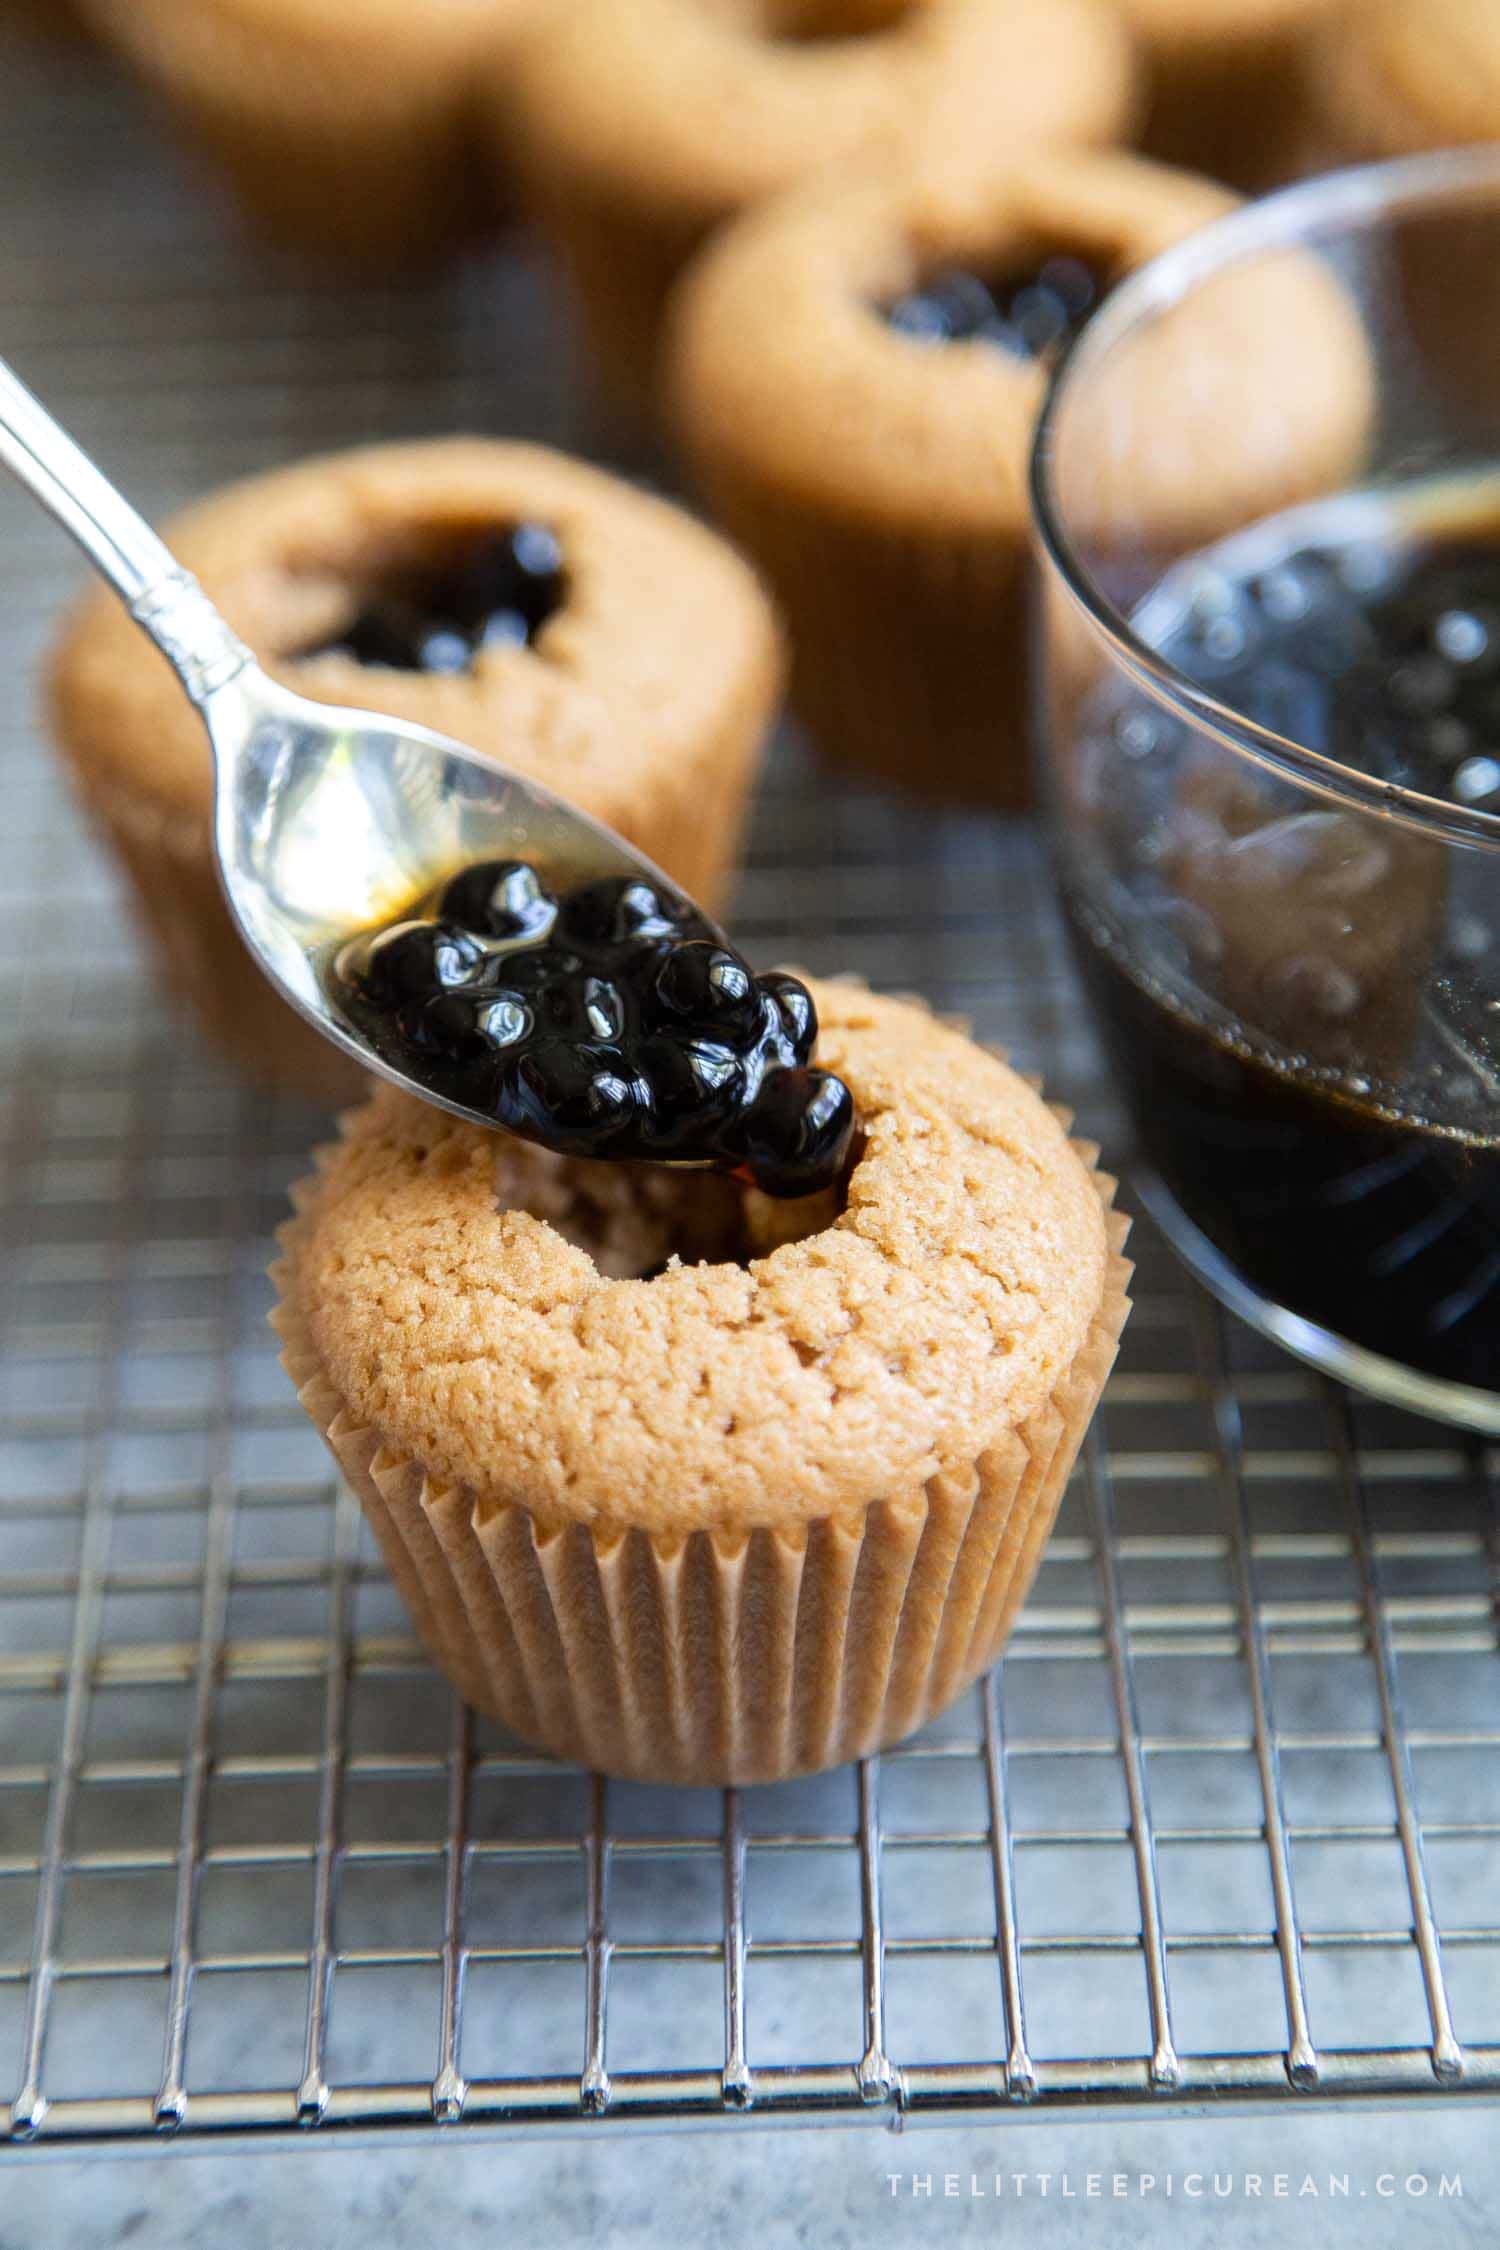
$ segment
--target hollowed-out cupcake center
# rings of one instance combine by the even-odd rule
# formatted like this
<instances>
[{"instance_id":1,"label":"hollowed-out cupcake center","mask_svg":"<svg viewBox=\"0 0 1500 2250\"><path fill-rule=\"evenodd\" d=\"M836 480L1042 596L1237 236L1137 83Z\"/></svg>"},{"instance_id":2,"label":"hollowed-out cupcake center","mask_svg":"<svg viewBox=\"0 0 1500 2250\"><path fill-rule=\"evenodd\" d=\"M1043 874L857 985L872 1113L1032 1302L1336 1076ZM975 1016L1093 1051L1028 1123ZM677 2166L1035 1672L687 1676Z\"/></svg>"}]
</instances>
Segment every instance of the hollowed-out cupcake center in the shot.
<instances>
[{"instance_id":1,"label":"hollowed-out cupcake center","mask_svg":"<svg viewBox=\"0 0 1500 2250\"><path fill-rule=\"evenodd\" d=\"M1110 264L1097 253L1069 245L1047 245L985 270L957 263L931 267L915 284L879 307L889 327L920 343L984 342L1022 361L1047 362L1071 339L1112 284Z\"/></svg>"},{"instance_id":2,"label":"hollowed-out cupcake center","mask_svg":"<svg viewBox=\"0 0 1500 2250\"><path fill-rule=\"evenodd\" d=\"M773 1201L738 1181L712 1172L622 1165L568 1158L503 1139L496 1143L496 1198L502 1211L525 1210L586 1254L608 1279L655 1279L676 1263L747 1266L783 1245L810 1238L832 1227L846 1206L848 1176L828 1192L791 1202Z\"/></svg>"},{"instance_id":3,"label":"hollowed-out cupcake center","mask_svg":"<svg viewBox=\"0 0 1500 2250\"><path fill-rule=\"evenodd\" d=\"M325 640L301 652L305 657L339 654L367 666L433 674L464 674L485 649L529 647L567 599L567 579L561 542L550 526L526 519L485 532L457 546L395 562L359 585L348 620Z\"/></svg>"}]
</instances>

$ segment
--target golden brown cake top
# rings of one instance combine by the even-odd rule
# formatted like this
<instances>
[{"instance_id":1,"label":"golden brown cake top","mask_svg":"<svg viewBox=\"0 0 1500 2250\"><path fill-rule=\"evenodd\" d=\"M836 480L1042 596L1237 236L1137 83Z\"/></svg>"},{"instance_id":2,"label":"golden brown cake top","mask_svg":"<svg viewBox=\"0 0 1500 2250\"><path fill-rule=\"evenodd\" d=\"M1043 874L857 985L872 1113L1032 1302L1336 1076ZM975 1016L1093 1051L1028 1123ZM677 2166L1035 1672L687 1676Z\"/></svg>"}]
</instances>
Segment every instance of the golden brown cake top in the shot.
<instances>
[{"instance_id":1,"label":"golden brown cake top","mask_svg":"<svg viewBox=\"0 0 1500 2250\"><path fill-rule=\"evenodd\" d=\"M1136 58L1121 18L1099 0L928 0L896 10L894 23L863 38L812 40L775 36L775 10L755 0L578 0L523 43L505 72L500 100L514 109L521 136L576 193L598 195L696 228L781 186L867 150L986 148L1019 140L1108 141L1127 131L1136 104Z\"/></svg>"},{"instance_id":2,"label":"golden brown cake top","mask_svg":"<svg viewBox=\"0 0 1500 2250\"><path fill-rule=\"evenodd\" d=\"M868 525L982 536L1025 528L1029 448L1047 377L1044 366L979 339L937 345L895 332L879 311L937 268L958 266L986 275L1065 251L1118 278L1236 206L1228 192L1190 175L1122 154L1049 149L1022 160L992 150L981 159L961 153L892 175L864 165L776 200L739 220L700 259L679 295L668 367L674 412L692 455ZM1203 291L1122 356L1097 394L1087 445L1074 448L1090 486L1078 514L1192 539L1315 488L1348 467L1368 425L1368 358L1352 307L1313 261L1288 255L1267 261L1254 277Z\"/></svg>"},{"instance_id":3,"label":"golden brown cake top","mask_svg":"<svg viewBox=\"0 0 1500 2250\"><path fill-rule=\"evenodd\" d=\"M281 1277L284 1297L351 1413L389 1449L490 1503L518 1500L546 1524L577 1520L676 1532L794 1524L910 1493L944 1470L967 1466L1044 1404L1083 1347L1104 1296L1109 1253L1099 1184L1056 1116L1013 1070L919 1007L839 983L816 983L820 1061L851 1084L867 1133L842 1209L806 1235L767 1247L766 1212L721 1179L561 1161L384 1089L351 1118L299 1197ZM649 1279L618 1278L667 1260L675 1249L707 1262L670 1264Z\"/></svg>"},{"instance_id":4,"label":"golden brown cake top","mask_svg":"<svg viewBox=\"0 0 1500 2250\"><path fill-rule=\"evenodd\" d=\"M700 744L742 700L769 701L780 659L774 615L751 572L720 539L679 510L594 469L542 448L469 437L362 449L315 459L226 488L166 524L163 536L272 675L316 700L372 709L432 727L549 785L608 822L639 814L677 754ZM294 652L324 644L345 625L373 576L473 535L527 519L551 526L561 543L567 597L529 647L482 647L468 672L449 676L367 667L338 652L300 660ZM74 613L52 658L51 694L61 739L93 780L153 797L166 815L201 822L208 814L211 772L199 722L160 656L106 592L89 595Z\"/></svg>"},{"instance_id":5,"label":"golden brown cake top","mask_svg":"<svg viewBox=\"0 0 1500 2250\"><path fill-rule=\"evenodd\" d=\"M1365 0L1344 10L1319 36L1308 61L1311 82L1341 147L1373 158L1447 147L1500 137L1500 10L1493 0Z\"/></svg>"}]
</instances>

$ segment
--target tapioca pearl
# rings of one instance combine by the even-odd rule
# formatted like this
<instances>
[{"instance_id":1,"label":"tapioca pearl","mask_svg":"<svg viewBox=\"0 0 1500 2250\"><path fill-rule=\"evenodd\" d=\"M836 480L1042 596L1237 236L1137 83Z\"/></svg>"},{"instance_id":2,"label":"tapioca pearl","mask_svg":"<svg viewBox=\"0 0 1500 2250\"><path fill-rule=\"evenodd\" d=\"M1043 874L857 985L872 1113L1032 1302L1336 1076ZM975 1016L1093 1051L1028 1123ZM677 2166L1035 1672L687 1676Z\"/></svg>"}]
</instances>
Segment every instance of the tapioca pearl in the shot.
<instances>
[{"instance_id":1,"label":"tapioca pearl","mask_svg":"<svg viewBox=\"0 0 1500 2250\"><path fill-rule=\"evenodd\" d=\"M669 950L656 979L655 991L664 1006L673 1014L698 1024L748 1023L755 1011L755 982L744 962L710 940L695 940Z\"/></svg>"},{"instance_id":2,"label":"tapioca pearl","mask_svg":"<svg viewBox=\"0 0 1500 2250\"><path fill-rule=\"evenodd\" d=\"M563 901L559 920L568 936L587 945L613 946L655 937L668 938L678 934L682 916L672 902L664 901L652 885L639 878L604 878L575 888Z\"/></svg>"},{"instance_id":3,"label":"tapioca pearl","mask_svg":"<svg viewBox=\"0 0 1500 2250\"><path fill-rule=\"evenodd\" d=\"M1487 808L1489 800L1500 796L1500 761L1487 755L1467 759L1454 773L1452 785L1454 794L1463 804Z\"/></svg>"},{"instance_id":4,"label":"tapioca pearl","mask_svg":"<svg viewBox=\"0 0 1500 2250\"><path fill-rule=\"evenodd\" d=\"M492 612L486 617L478 634L478 646L486 650L525 648L532 638L532 628L524 614L518 610L509 608Z\"/></svg>"},{"instance_id":5,"label":"tapioca pearl","mask_svg":"<svg viewBox=\"0 0 1500 2250\"><path fill-rule=\"evenodd\" d=\"M1330 559L1331 568L1342 586L1362 600L1367 600L1386 592L1393 584L1401 566L1397 549L1376 540L1355 540L1335 552Z\"/></svg>"},{"instance_id":6,"label":"tapioca pearl","mask_svg":"<svg viewBox=\"0 0 1500 2250\"><path fill-rule=\"evenodd\" d=\"M531 1011L519 994L444 992L405 1003L397 1017L402 1036L415 1051L466 1072L484 1069L507 1051L520 1047L531 1034L534 1021Z\"/></svg>"},{"instance_id":7,"label":"tapioca pearl","mask_svg":"<svg viewBox=\"0 0 1500 2250\"><path fill-rule=\"evenodd\" d=\"M646 1087L626 1075L608 1051L557 1041L531 1048L520 1056L513 1078L523 1115L553 1136L588 1135L592 1141L623 1129L649 1098Z\"/></svg>"},{"instance_id":8,"label":"tapioca pearl","mask_svg":"<svg viewBox=\"0 0 1500 2250\"><path fill-rule=\"evenodd\" d=\"M1412 716L1428 716L1444 709L1452 702L1459 683L1450 664L1438 655L1414 657L1392 669L1387 680L1387 692L1392 703L1401 711Z\"/></svg>"},{"instance_id":9,"label":"tapioca pearl","mask_svg":"<svg viewBox=\"0 0 1500 2250\"><path fill-rule=\"evenodd\" d=\"M357 940L341 963L341 974L357 977L378 997L392 1005L426 997L433 992L471 985L485 974L488 960L483 948L468 932L443 922L413 920L392 926L368 939Z\"/></svg>"},{"instance_id":10,"label":"tapioca pearl","mask_svg":"<svg viewBox=\"0 0 1500 2250\"><path fill-rule=\"evenodd\" d=\"M1256 613L1244 590L1218 573L1205 573L1193 586L1181 624L1166 644L1173 658L1190 677L1207 681L1223 677L1243 664L1260 638Z\"/></svg>"},{"instance_id":11,"label":"tapioca pearl","mask_svg":"<svg viewBox=\"0 0 1500 2250\"><path fill-rule=\"evenodd\" d=\"M1127 708L1115 716L1112 730L1114 743L1125 756L1134 762L1141 762L1180 744L1182 729L1174 722L1143 704Z\"/></svg>"},{"instance_id":12,"label":"tapioca pearl","mask_svg":"<svg viewBox=\"0 0 1500 2250\"><path fill-rule=\"evenodd\" d=\"M1042 259L1036 267L991 281L965 268L941 268L882 308L887 325L915 341L933 344L982 341L1023 360L1045 362L1072 336L1102 292L1102 278L1082 258L1059 253Z\"/></svg>"},{"instance_id":13,"label":"tapioca pearl","mask_svg":"<svg viewBox=\"0 0 1500 2250\"><path fill-rule=\"evenodd\" d=\"M1428 721L1419 731L1417 739L1423 752L1438 765L1453 766L1468 757L1475 747L1474 731L1456 714L1446 713Z\"/></svg>"},{"instance_id":14,"label":"tapioca pearl","mask_svg":"<svg viewBox=\"0 0 1500 2250\"><path fill-rule=\"evenodd\" d=\"M422 635L416 647L417 669L437 675L462 673L468 670L472 657L472 644L467 636L453 629L441 628Z\"/></svg>"},{"instance_id":15,"label":"tapioca pearl","mask_svg":"<svg viewBox=\"0 0 1500 2250\"><path fill-rule=\"evenodd\" d=\"M1454 916L1448 934L1447 942L1449 951L1459 960L1471 962L1486 955L1496 943L1496 931L1477 914L1461 912Z\"/></svg>"},{"instance_id":16,"label":"tapioca pearl","mask_svg":"<svg viewBox=\"0 0 1500 2250\"><path fill-rule=\"evenodd\" d=\"M347 985L352 1018L370 1033L378 1052L434 1092L572 1154L711 1162L737 1169L748 1160L736 1127L770 1076L803 1066L817 1032L811 996L790 976L756 977L680 900L642 878L603 878L553 899L523 862L488 862L463 871L442 888L440 905L463 908L484 926L511 925L541 904L552 915L527 941L483 935L446 919L419 919L344 948L333 973ZM799 1125L762 1177L769 1113L749 1150L752 1177L772 1195L811 1194L832 1186L845 1151ZM397 994L378 990L364 969L388 945L407 972ZM442 949L455 935L464 978L476 971L476 983L456 985ZM685 957L675 976L666 972L676 954ZM691 1017L669 1002L686 1000Z\"/></svg>"},{"instance_id":17,"label":"tapioca pearl","mask_svg":"<svg viewBox=\"0 0 1500 2250\"><path fill-rule=\"evenodd\" d=\"M1473 667L1493 651L1495 639L1493 622L1473 611L1454 609L1441 614L1434 625L1432 638L1439 653L1451 663L1467 667Z\"/></svg>"},{"instance_id":18,"label":"tapioca pearl","mask_svg":"<svg viewBox=\"0 0 1500 2250\"><path fill-rule=\"evenodd\" d=\"M454 556L392 572L388 585L374 589L348 625L328 642L303 653L309 657L338 653L368 666L454 676L471 670L478 649L528 646L566 599L566 576L561 543L547 525L524 523L481 537Z\"/></svg>"},{"instance_id":19,"label":"tapioca pearl","mask_svg":"<svg viewBox=\"0 0 1500 2250\"><path fill-rule=\"evenodd\" d=\"M562 547L555 533L545 524L524 522L486 538L462 557L444 582L434 589L435 599L450 609L455 620L474 639L483 638L493 620L518 619L525 639L538 632L560 606L565 594Z\"/></svg>"},{"instance_id":20,"label":"tapioca pearl","mask_svg":"<svg viewBox=\"0 0 1500 2250\"><path fill-rule=\"evenodd\" d=\"M796 1192L798 1182L809 1176L833 1178L852 1137L855 1123L852 1098L845 1083L825 1071L799 1067L768 1072L753 1103L737 1125L737 1136L756 1182L772 1194Z\"/></svg>"},{"instance_id":21,"label":"tapioca pearl","mask_svg":"<svg viewBox=\"0 0 1500 2250\"><path fill-rule=\"evenodd\" d=\"M806 1059L816 1032L816 1019L811 996L800 980L784 972L772 971L757 980L761 992L774 1002L781 1023L799 1061Z\"/></svg>"},{"instance_id":22,"label":"tapioca pearl","mask_svg":"<svg viewBox=\"0 0 1500 2250\"><path fill-rule=\"evenodd\" d=\"M1277 623L1299 622L1308 615L1313 605L1313 595L1305 574L1290 562L1269 571L1254 583L1252 591L1264 613Z\"/></svg>"},{"instance_id":23,"label":"tapioca pearl","mask_svg":"<svg viewBox=\"0 0 1500 2250\"><path fill-rule=\"evenodd\" d=\"M551 928L557 913L556 901L543 891L534 869L525 862L510 860L479 863L464 870L444 887L438 904L441 915L490 940L523 940L532 944Z\"/></svg>"},{"instance_id":24,"label":"tapioca pearl","mask_svg":"<svg viewBox=\"0 0 1500 2250\"><path fill-rule=\"evenodd\" d=\"M583 1012L591 1034L601 1042L615 1042L622 1037L626 1021L624 1004L621 995L613 983L597 976L588 976L583 985Z\"/></svg>"}]
</instances>

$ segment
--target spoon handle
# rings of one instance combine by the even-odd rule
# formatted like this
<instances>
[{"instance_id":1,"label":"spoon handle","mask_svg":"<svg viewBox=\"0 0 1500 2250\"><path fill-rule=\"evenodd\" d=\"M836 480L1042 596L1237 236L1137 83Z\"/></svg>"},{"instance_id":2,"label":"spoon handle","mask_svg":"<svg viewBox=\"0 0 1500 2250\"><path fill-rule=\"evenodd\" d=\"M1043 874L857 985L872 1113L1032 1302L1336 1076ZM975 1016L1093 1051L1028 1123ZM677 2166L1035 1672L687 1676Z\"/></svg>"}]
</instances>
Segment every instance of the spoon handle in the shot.
<instances>
[{"instance_id":1,"label":"spoon handle","mask_svg":"<svg viewBox=\"0 0 1500 2250\"><path fill-rule=\"evenodd\" d=\"M196 704L243 669L250 657L197 585L139 514L50 415L4 361L0 359L0 460L71 535L172 664Z\"/></svg>"}]
</instances>

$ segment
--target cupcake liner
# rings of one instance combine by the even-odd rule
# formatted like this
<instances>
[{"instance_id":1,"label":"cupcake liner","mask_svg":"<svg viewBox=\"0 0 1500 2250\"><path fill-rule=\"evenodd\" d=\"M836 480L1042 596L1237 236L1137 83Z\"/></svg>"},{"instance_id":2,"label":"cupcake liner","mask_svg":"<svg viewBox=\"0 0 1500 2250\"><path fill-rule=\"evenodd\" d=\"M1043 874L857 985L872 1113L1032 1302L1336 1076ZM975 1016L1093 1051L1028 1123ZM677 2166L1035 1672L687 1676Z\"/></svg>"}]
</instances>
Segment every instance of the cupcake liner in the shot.
<instances>
[{"instance_id":1,"label":"cupcake liner","mask_svg":"<svg viewBox=\"0 0 1500 2250\"><path fill-rule=\"evenodd\" d=\"M243 23L232 10L195 17L201 0L76 0L101 33L136 70L186 144L222 170L249 219L270 239L334 260L378 268L407 263L470 232L497 207L489 182L502 174L483 162L472 61L449 39L424 54L406 37L387 54L377 27L339 26L336 6L308 26Z\"/></svg>"},{"instance_id":2,"label":"cupcake liner","mask_svg":"<svg viewBox=\"0 0 1500 2250\"><path fill-rule=\"evenodd\" d=\"M649 219L591 191L587 182L558 178L532 182L530 207L563 272L576 326L580 382L601 438L627 451L649 448L657 433L662 346L668 304L683 270L712 229L709 222L661 214Z\"/></svg>"},{"instance_id":3,"label":"cupcake liner","mask_svg":"<svg viewBox=\"0 0 1500 2250\"><path fill-rule=\"evenodd\" d=\"M281 998L247 952L221 893L208 832L166 816L152 799L107 786L69 760L76 800L124 873L129 897L171 997L196 1020L205 1038L224 1059L253 1081L333 1109L357 1099L367 1083L364 1072Z\"/></svg>"},{"instance_id":4,"label":"cupcake liner","mask_svg":"<svg viewBox=\"0 0 1500 2250\"><path fill-rule=\"evenodd\" d=\"M836 763L932 799L1020 810L1031 803L1030 714L1015 685L1029 677L1029 534L1021 518L1009 531L973 535L937 520L920 532L801 505L795 496L738 475L727 462L699 458L700 481L711 513L758 563L790 625L793 653L790 701L824 754Z\"/></svg>"},{"instance_id":5,"label":"cupcake liner","mask_svg":"<svg viewBox=\"0 0 1500 2250\"><path fill-rule=\"evenodd\" d=\"M561 1757L632 1780L707 1785L762 1783L831 1766L896 1742L941 1710L995 1660L1032 1581L1083 1435L1099 1399L1128 1310L1127 1221L1113 1209L1115 1186L1091 1144L1074 1141L1106 1208L1109 1250L1102 1299L1085 1341L1047 1399L1026 1421L969 1462L848 1516L830 1516L793 1527L660 1536L618 1523L544 1528L519 1504L481 1510L466 1487L440 1484L357 1422L331 1380L288 1289L302 1220L281 1231L287 1255L273 1271L283 1296L273 1319L300 1399L368 1516L422 1643L465 1698L525 1739Z\"/></svg>"}]
</instances>

